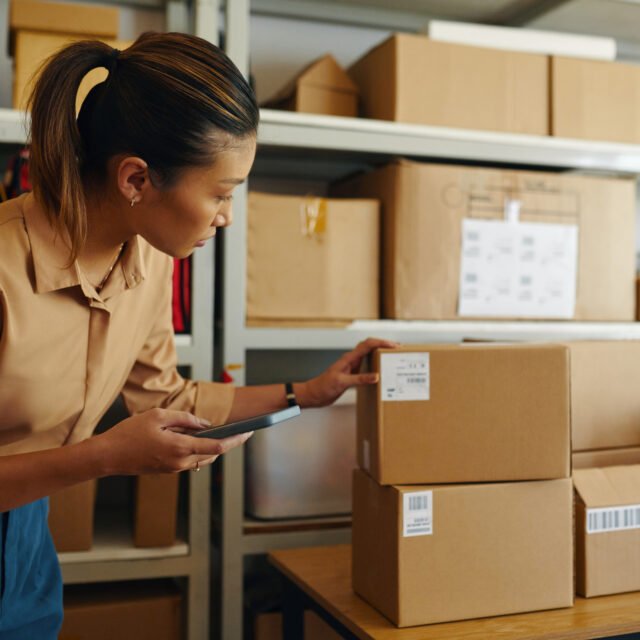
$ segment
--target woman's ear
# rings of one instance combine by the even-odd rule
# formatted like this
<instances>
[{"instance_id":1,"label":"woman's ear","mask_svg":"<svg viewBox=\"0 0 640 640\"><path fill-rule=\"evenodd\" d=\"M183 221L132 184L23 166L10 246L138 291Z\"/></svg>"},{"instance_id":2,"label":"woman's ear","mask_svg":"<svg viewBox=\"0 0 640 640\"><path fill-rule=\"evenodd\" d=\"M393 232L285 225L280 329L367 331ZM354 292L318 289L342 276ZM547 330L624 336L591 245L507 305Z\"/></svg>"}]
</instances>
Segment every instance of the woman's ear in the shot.
<instances>
[{"instance_id":1,"label":"woman's ear","mask_svg":"<svg viewBox=\"0 0 640 640\"><path fill-rule=\"evenodd\" d=\"M148 166L146 162L139 157L129 156L120 160L117 166L117 182L118 188L127 202L140 202L154 188L150 179Z\"/></svg>"}]
</instances>

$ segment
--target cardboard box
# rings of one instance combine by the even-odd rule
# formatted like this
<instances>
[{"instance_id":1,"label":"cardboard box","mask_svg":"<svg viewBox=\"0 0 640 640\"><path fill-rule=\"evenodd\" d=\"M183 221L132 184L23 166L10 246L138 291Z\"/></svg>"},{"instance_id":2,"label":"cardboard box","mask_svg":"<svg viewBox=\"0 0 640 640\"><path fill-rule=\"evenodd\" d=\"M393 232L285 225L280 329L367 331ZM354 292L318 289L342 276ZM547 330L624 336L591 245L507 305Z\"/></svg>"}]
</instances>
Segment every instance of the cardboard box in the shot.
<instances>
[{"instance_id":1,"label":"cardboard box","mask_svg":"<svg viewBox=\"0 0 640 640\"><path fill-rule=\"evenodd\" d=\"M182 630L182 596L177 588L167 580L160 582L94 584L65 586L64 601L64 620L58 640L152 640L182 640L185 636Z\"/></svg>"},{"instance_id":2,"label":"cardboard box","mask_svg":"<svg viewBox=\"0 0 640 640\"><path fill-rule=\"evenodd\" d=\"M324 516L351 513L351 475L356 463L356 390L349 390L331 406L315 409L305 409L300 417L275 429L266 429L256 432L245 446L245 470L246 510L249 515L263 519Z\"/></svg>"},{"instance_id":3,"label":"cardboard box","mask_svg":"<svg viewBox=\"0 0 640 640\"><path fill-rule=\"evenodd\" d=\"M551 60L551 134L557 137L630 143L640 144L640 65L616 62L594 61L554 56Z\"/></svg>"},{"instance_id":4,"label":"cardboard box","mask_svg":"<svg viewBox=\"0 0 640 640\"><path fill-rule=\"evenodd\" d=\"M179 474L138 475L136 485L135 513L134 520L134 546L139 547L154 547L171 546L175 543L177 518L179 479Z\"/></svg>"},{"instance_id":5,"label":"cardboard box","mask_svg":"<svg viewBox=\"0 0 640 640\"><path fill-rule=\"evenodd\" d=\"M25 109L29 95L33 87L42 63L64 46L76 41L86 39L86 35L59 33L44 33L26 30L20 30L15 35L14 58L15 65L14 70L13 102L15 109ZM83 78L78 91L76 101L76 108L78 112L85 97L95 85L105 80L108 74L106 68L97 68L92 70ZM132 42L100 38L104 43L121 50L127 48Z\"/></svg>"},{"instance_id":6,"label":"cardboard box","mask_svg":"<svg viewBox=\"0 0 640 640\"><path fill-rule=\"evenodd\" d=\"M75 485L51 495L49 503L49 526L56 549L59 553L63 552L82 551L91 549L93 542L95 502L97 483L96 479Z\"/></svg>"},{"instance_id":7,"label":"cardboard box","mask_svg":"<svg viewBox=\"0 0 640 640\"><path fill-rule=\"evenodd\" d=\"M257 615L254 627L254 640L282 640L282 614L278 612L271 612ZM304 610L304 640L338 640L342 637L336 632L321 618L317 614L310 610Z\"/></svg>"},{"instance_id":8,"label":"cardboard box","mask_svg":"<svg viewBox=\"0 0 640 640\"><path fill-rule=\"evenodd\" d=\"M603 467L640 464L640 447L629 447L631 448L610 449L606 450L577 452L572 453L572 470Z\"/></svg>"},{"instance_id":9,"label":"cardboard box","mask_svg":"<svg viewBox=\"0 0 640 640\"><path fill-rule=\"evenodd\" d=\"M10 7L9 26L12 31L25 30L51 32L108 38L117 38L119 29L119 12L117 8L76 3L67 3L51 2L47 0L11 0Z\"/></svg>"},{"instance_id":10,"label":"cardboard box","mask_svg":"<svg viewBox=\"0 0 640 640\"><path fill-rule=\"evenodd\" d=\"M640 491L640 465L632 465L593 469L574 470L573 480L576 491L576 592L586 597L640 590Z\"/></svg>"},{"instance_id":11,"label":"cardboard box","mask_svg":"<svg viewBox=\"0 0 640 640\"><path fill-rule=\"evenodd\" d=\"M353 585L355 592L397 625L401 627L572 606L573 602L573 501L571 479L530 482L442 486L381 486L358 469L354 474L353 542Z\"/></svg>"},{"instance_id":12,"label":"cardboard box","mask_svg":"<svg viewBox=\"0 0 640 640\"><path fill-rule=\"evenodd\" d=\"M640 446L640 395L637 390L640 377L640 341L585 341L566 343L570 350L571 366L572 446L574 451L583 451Z\"/></svg>"},{"instance_id":13,"label":"cardboard box","mask_svg":"<svg viewBox=\"0 0 640 640\"><path fill-rule=\"evenodd\" d=\"M558 345L437 344L376 350L368 360L368 369L381 373L378 385L364 385L358 388L357 449L359 465L381 484L448 483L549 479L569 477L570 433L570 393L568 348Z\"/></svg>"},{"instance_id":14,"label":"cardboard box","mask_svg":"<svg viewBox=\"0 0 640 640\"><path fill-rule=\"evenodd\" d=\"M294 319L305 320L319 319L334 320L371 319L379 317L379 203L374 200L340 200L278 195L250 192L248 202L247 264L247 317L251 319L274 320Z\"/></svg>"},{"instance_id":15,"label":"cardboard box","mask_svg":"<svg viewBox=\"0 0 640 640\"><path fill-rule=\"evenodd\" d=\"M386 318L448 320L457 318L460 296L462 229L465 220L505 220L505 199L521 202L520 217L521 222L578 225L577 283L574 319L579 320L602 321L632 321L635 315L635 184L632 180L429 164L400 161L332 186L332 193L337 196L368 197L380 199L382 207L383 295L383 313Z\"/></svg>"},{"instance_id":16,"label":"cardboard box","mask_svg":"<svg viewBox=\"0 0 640 640\"><path fill-rule=\"evenodd\" d=\"M360 89L364 117L418 124L542 135L549 134L549 105L548 58L542 55L504 51L432 41L424 36L405 34L396 34L366 54L349 69L349 73Z\"/></svg>"},{"instance_id":17,"label":"cardboard box","mask_svg":"<svg viewBox=\"0 0 640 640\"><path fill-rule=\"evenodd\" d=\"M272 98L263 105L264 107L319 114L353 117L358 116L358 87L332 56L328 54L309 64Z\"/></svg>"}]
</instances>

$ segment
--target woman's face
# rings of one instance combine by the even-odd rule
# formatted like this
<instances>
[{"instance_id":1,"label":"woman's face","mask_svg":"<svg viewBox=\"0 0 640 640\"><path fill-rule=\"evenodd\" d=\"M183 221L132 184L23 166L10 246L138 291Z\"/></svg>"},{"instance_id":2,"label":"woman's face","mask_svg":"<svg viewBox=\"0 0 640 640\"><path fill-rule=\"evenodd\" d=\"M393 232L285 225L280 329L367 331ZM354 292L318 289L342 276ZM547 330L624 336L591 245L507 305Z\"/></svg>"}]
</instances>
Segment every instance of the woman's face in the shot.
<instances>
[{"instance_id":1,"label":"woman's face","mask_svg":"<svg viewBox=\"0 0 640 640\"><path fill-rule=\"evenodd\" d=\"M218 153L214 165L185 169L171 188L154 189L152 193L144 196L144 206L138 209L137 232L154 247L171 256L180 258L187 257L197 248L205 245L206 241L215 236L217 228L230 225L232 221L232 195L235 187L246 180L254 160L256 148L255 137L250 136Z\"/></svg>"}]
</instances>

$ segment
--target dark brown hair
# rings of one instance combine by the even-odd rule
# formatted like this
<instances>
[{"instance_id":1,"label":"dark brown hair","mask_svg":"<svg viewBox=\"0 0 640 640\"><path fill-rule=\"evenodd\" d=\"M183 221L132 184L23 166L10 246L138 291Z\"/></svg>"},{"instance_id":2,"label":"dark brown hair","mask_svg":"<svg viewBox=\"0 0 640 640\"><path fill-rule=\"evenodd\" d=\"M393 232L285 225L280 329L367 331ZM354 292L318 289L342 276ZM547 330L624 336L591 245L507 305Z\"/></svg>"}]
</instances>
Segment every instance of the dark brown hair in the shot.
<instances>
[{"instance_id":1,"label":"dark brown hair","mask_svg":"<svg viewBox=\"0 0 640 640\"><path fill-rule=\"evenodd\" d=\"M99 41L80 41L67 46L50 58L44 66L29 99L31 115L31 147L30 170L35 197L44 208L54 228L68 231L71 244L71 261L76 258L86 237L86 210L83 186L87 180L104 178L108 159L118 153L129 153L143 158L160 186L170 187L183 168L213 163L217 151L232 141L256 134L259 112L254 94L240 72L220 48L198 37L176 33L145 33L128 48L120 52ZM76 95L81 81L90 70L106 66L109 76L89 92L76 119Z\"/></svg>"}]
</instances>

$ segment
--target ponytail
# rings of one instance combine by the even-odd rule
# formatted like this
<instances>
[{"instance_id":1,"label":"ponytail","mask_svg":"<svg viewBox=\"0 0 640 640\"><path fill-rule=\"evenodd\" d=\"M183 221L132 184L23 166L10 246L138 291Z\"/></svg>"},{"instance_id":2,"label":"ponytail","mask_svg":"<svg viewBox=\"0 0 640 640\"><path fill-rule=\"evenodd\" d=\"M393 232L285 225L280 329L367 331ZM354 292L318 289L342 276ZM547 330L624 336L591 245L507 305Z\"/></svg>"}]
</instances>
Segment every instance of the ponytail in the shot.
<instances>
[{"instance_id":1,"label":"ponytail","mask_svg":"<svg viewBox=\"0 0 640 640\"><path fill-rule=\"evenodd\" d=\"M132 154L145 160L157 188L170 188L185 168L211 165L219 152L235 140L256 135L259 111L254 93L240 72L222 50L204 39L186 34L149 32L142 35L128 48L120 52L99 41L81 41L65 47L46 63L29 99L31 114L31 175L35 197L46 212L54 229L67 232L70 239L70 264L76 259L85 241L87 232L87 214L84 191L87 184L104 184L108 160L116 154ZM107 79L93 87L85 99L76 118L76 95L84 75L98 66L110 70Z\"/></svg>"},{"instance_id":2,"label":"ponytail","mask_svg":"<svg viewBox=\"0 0 640 640\"><path fill-rule=\"evenodd\" d=\"M81 172L84 150L76 118L76 97L81 81L90 70L103 66L109 68L113 59L111 47L98 41L82 41L70 45L48 60L30 95L28 105L31 115L30 154L30 171L35 197L44 209L52 226L59 232L66 230L70 240L70 264L75 260L85 240L87 231L86 207Z\"/></svg>"}]
</instances>

